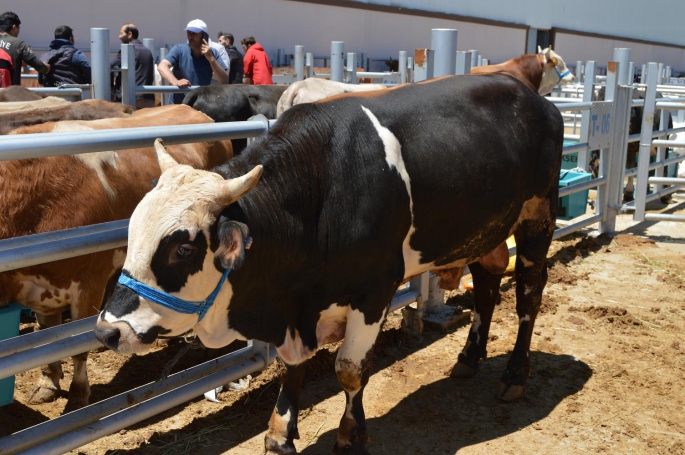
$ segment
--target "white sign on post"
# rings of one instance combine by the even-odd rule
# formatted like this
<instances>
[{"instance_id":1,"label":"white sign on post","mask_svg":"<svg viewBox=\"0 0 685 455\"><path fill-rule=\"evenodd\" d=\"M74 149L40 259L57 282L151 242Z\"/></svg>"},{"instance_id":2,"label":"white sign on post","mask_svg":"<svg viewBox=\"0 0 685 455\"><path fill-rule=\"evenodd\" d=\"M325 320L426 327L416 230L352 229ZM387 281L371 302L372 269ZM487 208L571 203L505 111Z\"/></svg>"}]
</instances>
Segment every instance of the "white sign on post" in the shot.
<instances>
[{"instance_id":1,"label":"white sign on post","mask_svg":"<svg viewBox=\"0 0 685 455\"><path fill-rule=\"evenodd\" d=\"M606 102L597 102L593 103L590 113L590 118L588 138L588 145L590 150L595 150L609 147L611 142L611 131L613 119L610 117L613 110L613 102Z\"/></svg>"}]
</instances>

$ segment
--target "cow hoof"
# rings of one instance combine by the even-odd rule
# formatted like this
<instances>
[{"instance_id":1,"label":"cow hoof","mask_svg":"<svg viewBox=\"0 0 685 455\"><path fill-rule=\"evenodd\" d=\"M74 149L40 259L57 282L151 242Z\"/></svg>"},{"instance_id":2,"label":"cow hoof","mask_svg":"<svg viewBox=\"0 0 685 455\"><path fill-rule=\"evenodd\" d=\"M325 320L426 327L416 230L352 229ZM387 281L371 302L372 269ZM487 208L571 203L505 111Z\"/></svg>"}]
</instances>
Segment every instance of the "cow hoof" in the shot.
<instances>
[{"instance_id":1,"label":"cow hoof","mask_svg":"<svg viewBox=\"0 0 685 455\"><path fill-rule=\"evenodd\" d=\"M42 404L52 402L56 400L60 396L61 390L57 388L53 387L36 386L27 394L26 398L28 403L32 405Z\"/></svg>"},{"instance_id":2,"label":"cow hoof","mask_svg":"<svg viewBox=\"0 0 685 455\"><path fill-rule=\"evenodd\" d=\"M477 372L478 369L461 362L458 362L452 369L448 376L455 378L468 378L474 376Z\"/></svg>"},{"instance_id":3,"label":"cow hoof","mask_svg":"<svg viewBox=\"0 0 685 455\"><path fill-rule=\"evenodd\" d=\"M278 444L275 440L268 436L265 436L265 455L288 455L297 454L297 451L292 441L287 441L282 445Z\"/></svg>"},{"instance_id":4,"label":"cow hoof","mask_svg":"<svg viewBox=\"0 0 685 455\"><path fill-rule=\"evenodd\" d=\"M499 398L504 401L509 402L515 401L523 397L525 394L527 387L526 385L517 385L500 382Z\"/></svg>"},{"instance_id":5,"label":"cow hoof","mask_svg":"<svg viewBox=\"0 0 685 455\"><path fill-rule=\"evenodd\" d=\"M627 203L633 201L634 199L634 197L632 193L624 193L623 198L623 203Z\"/></svg>"}]
</instances>

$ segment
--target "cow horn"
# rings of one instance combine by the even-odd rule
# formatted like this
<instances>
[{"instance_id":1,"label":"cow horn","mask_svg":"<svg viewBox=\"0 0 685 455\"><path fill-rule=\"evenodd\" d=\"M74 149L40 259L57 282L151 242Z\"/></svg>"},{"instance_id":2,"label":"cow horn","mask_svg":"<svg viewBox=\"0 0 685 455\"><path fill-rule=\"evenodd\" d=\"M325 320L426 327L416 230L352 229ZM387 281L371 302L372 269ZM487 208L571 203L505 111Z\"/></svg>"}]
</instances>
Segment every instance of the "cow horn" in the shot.
<instances>
[{"instance_id":1,"label":"cow horn","mask_svg":"<svg viewBox=\"0 0 685 455\"><path fill-rule=\"evenodd\" d=\"M217 203L221 206L226 206L238 200L244 196L256 186L263 172L263 165L257 165L249 172L243 176L223 181L219 185L217 192Z\"/></svg>"},{"instance_id":2,"label":"cow horn","mask_svg":"<svg viewBox=\"0 0 685 455\"><path fill-rule=\"evenodd\" d=\"M156 152L158 163L160 167L162 173L174 166L179 165L168 153L164 146L161 138L157 138L154 143L154 147Z\"/></svg>"}]
</instances>

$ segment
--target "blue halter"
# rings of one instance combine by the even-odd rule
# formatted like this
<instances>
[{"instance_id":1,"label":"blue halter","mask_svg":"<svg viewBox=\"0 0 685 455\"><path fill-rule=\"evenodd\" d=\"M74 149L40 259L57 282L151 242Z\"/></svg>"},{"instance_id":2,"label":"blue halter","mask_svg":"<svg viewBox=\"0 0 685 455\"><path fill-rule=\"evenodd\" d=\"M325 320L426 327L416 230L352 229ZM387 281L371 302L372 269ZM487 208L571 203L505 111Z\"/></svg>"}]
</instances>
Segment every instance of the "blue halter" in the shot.
<instances>
[{"instance_id":1,"label":"blue halter","mask_svg":"<svg viewBox=\"0 0 685 455\"><path fill-rule=\"evenodd\" d=\"M555 71L559 78L555 85L558 85L565 76L571 73L570 70L567 69L564 73L561 73L558 69L556 65L554 67ZM540 53L541 56L542 54L544 58L544 53Z\"/></svg>"},{"instance_id":2,"label":"blue halter","mask_svg":"<svg viewBox=\"0 0 685 455\"><path fill-rule=\"evenodd\" d=\"M203 301L187 301L158 290L136 280L123 274L120 275L118 282L132 290L141 297L177 312L184 314L199 314L198 322L201 321L214 302L228 276L230 269L226 268L219 282L213 292Z\"/></svg>"}]
</instances>

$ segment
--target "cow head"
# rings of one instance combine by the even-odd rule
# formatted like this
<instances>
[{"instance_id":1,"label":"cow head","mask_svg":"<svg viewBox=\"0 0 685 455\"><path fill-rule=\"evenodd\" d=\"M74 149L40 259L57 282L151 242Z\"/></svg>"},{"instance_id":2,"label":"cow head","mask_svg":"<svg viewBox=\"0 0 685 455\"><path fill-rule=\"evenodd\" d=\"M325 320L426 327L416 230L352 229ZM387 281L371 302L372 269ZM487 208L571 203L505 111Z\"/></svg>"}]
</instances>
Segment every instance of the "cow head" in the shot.
<instances>
[{"instance_id":1,"label":"cow head","mask_svg":"<svg viewBox=\"0 0 685 455\"><path fill-rule=\"evenodd\" d=\"M544 57L544 71L542 80L538 91L542 95L546 95L550 93L556 85L563 85L575 82L574 81L574 75L567 67L562 57L552 50L551 46L543 50L538 45L538 53Z\"/></svg>"},{"instance_id":2,"label":"cow head","mask_svg":"<svg viewBox=\"0 0 685 455\"><path fill-rule=\"evenodd\" d=\"M218 227L216 221L222 209L244 196L258 183L263 166L257 166L244 176L226 181L218 174L177 164L157 139L155 146L162 174L157 184L140 202L130 219L127 256L121 277L109 301L99 316L95 332L97 338L108 347L119 352L143 353L147 351L159 335L176 336L193 329L207 347L216 347L230 343L237 335L228 333L227 308L233 290L225 278L228 271L241 266L248 243L248 229L244 224L227 220ZM215 304L204 305L213 294Z\"/></svg>"}]
</instances>

